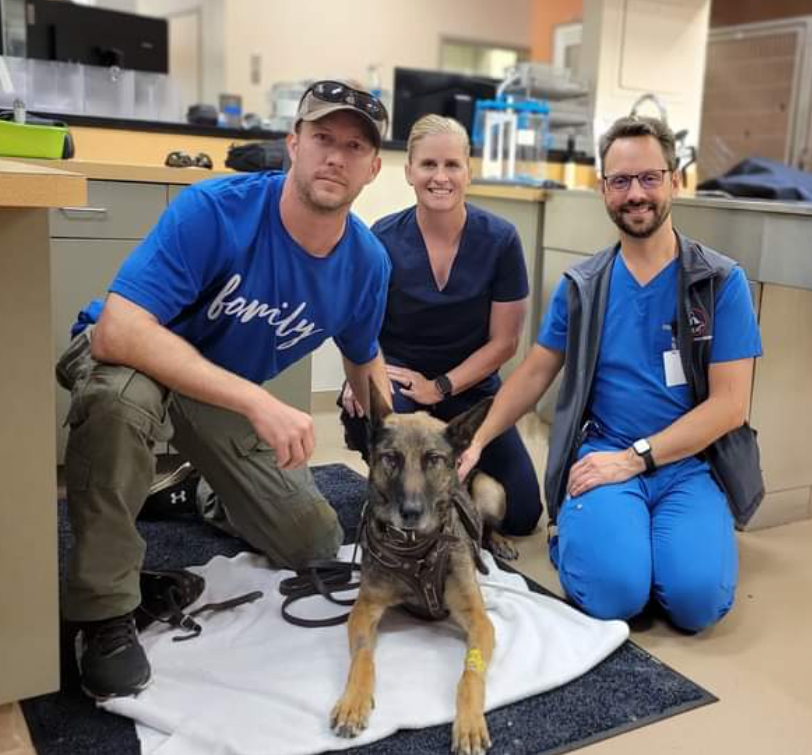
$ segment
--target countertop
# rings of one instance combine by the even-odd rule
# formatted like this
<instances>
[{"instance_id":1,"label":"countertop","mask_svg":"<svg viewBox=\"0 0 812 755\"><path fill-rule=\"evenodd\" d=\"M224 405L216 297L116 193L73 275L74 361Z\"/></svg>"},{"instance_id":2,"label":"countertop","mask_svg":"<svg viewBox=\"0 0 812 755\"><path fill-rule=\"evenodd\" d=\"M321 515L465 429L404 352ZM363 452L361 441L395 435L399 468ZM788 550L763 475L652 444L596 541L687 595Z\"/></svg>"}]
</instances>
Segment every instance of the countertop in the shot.
<instances>
[{"instance_id":1,"label":"countertop","mask_svg":"<svg viewBox=\"0 0 812 755\"><path fill-rule=\"evenodd\" d=\"M39 116L63 121L70 126L173 134L256 141L272 140L285 138L287 132L256 129L238 129L207 125L194 124L182 122L154 121L135 118L120 118L79 114L64 114L44 112L36 112ZM405 151L407 142L400 140L385 140L381 149L392 151Z\"/></svg>"},{"instance_id":2,"label":"countertop","mask_svg":"<svg viewBox=\"0 0 812 755\"><path fill-rule=\"evenodd\" d=\"M812 203L807 202L740 198L741 197L728 198L704 196L679 196L674 200L674 204L700 208L709 208L729 210L744 210L749 212L776 213L798 215L812 215ZM597 201L603 203L602 197L598 191L577 189L573 190L554 190L548 190L547 198L569 197L570 198Z\"/></svg>"},{"instance_id":3,"label":"countertop","mask_svg":"<svg viewBox=\"0 0 812 755\"><path fill-rule=\"evenodd\" d=\"M188 185L207 179L234 174L232 170L209 170L195 167L183 168L171 168L160 165L147 165L86 161L73 159L65 160L20 159L20 163L33 167L51 168L61 171L69 171L89 179L117 181L129 181Z\"/></svg>"},{"instance_id":4,"label":"countertop","mask_svg":"<svg viewBox=\"0 0 812 755\"><path fill-rule=\"evenodd\" d=\"M479 183L475 181L468 188L466 193L471 196L485 197L530 202L544 202L548 195L548 190L533 187L507 183L503 184L493 182L485 183Z\"/></svg>"},{"instance_id":5,"label":"countertop","mask_svg":"<svg viewBox=\"0 0 812 755\"><path fill-rule=\"evenodd\" d=\"M42 208L85 205L87 200L86 177L77 172L61 170L57 166L45 165L37 165L21 162L0 159L0 207L29 208Z\"/></svg>"}]
</instances>

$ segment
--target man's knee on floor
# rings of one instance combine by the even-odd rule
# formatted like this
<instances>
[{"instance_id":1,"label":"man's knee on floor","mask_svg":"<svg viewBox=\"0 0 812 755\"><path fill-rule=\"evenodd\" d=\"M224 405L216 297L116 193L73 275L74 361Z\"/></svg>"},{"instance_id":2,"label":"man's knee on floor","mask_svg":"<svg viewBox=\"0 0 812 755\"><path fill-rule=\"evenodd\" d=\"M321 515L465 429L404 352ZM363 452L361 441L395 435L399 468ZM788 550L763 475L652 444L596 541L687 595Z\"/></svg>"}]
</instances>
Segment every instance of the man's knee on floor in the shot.
<instances>
[{"instance_id":1,"label":"man's knee on floor","mask_svg":"<svg viewBox=\"0 0 812 755\"><path fill-rule=\"evenodd\" d=\"M650 574L619 559L613 566L596 567L591 573L582 569L568 571L565 559L560 568L560 577L562 585L570 598L574 600L587 614L600 619L628 619L640 613L646 605L650 597L651 585Z\"/></svg>"}]
</instances>

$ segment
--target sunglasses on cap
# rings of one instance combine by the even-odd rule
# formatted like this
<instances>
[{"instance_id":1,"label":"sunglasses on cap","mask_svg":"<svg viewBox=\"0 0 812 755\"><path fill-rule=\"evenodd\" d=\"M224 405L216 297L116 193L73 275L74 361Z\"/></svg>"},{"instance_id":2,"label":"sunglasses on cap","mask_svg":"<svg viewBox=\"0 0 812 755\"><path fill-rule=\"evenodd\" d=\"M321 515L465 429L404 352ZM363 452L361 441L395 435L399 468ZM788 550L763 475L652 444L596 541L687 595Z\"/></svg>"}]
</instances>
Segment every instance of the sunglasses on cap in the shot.
<instances>
[{"instance_id":1,"label":"sunglasses on cap","mask_svg":"<svg viewBox=\"0 0 812 755\"><path fill-rule=\"evenodd\" d=\"M301 110L302 105L309 94L318 100L327 103L348 105L362 112L373 120L380 122L388 121L388 114L384 105L379 99L368 93L351 87L341 82L329 80L315 82L305 91L298 106Z\"/></svg>"}]
</instances>

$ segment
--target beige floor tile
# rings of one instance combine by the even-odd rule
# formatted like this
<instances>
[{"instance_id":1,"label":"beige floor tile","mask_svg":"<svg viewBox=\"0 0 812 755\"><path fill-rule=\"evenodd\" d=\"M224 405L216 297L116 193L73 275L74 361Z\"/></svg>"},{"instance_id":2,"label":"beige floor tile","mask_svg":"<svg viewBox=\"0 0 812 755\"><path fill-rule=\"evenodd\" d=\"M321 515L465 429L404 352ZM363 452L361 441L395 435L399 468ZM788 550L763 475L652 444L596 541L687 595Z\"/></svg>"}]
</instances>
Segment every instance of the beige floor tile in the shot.
<instances>
[{"instance_id":1,"label":"beige floor tile","mask_svg":"<svg viewBox=\"0 0 812 755\"><path fill-rule=\"evenodd\" d=\"M30 740L24 718L18 704L12 703L0 706L0 755L36 755Z\"/></svg>"}]
</instances>

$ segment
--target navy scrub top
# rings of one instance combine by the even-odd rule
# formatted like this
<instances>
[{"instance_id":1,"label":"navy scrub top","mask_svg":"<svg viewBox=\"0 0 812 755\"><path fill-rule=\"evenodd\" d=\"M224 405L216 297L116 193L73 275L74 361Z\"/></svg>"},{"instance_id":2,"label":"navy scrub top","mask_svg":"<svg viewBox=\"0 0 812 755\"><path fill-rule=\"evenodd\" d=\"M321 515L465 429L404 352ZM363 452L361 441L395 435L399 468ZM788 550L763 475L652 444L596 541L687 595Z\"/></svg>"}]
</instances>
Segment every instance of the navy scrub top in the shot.
<instances>
[{"instance_id":1,"label":"navy scrub top","mask_svg":"<svg viewBox=\"0 0 812 755\"><path fill-rule=\"evenodd\" d=\"M417 223L415 206L385 217L373 226L372 230L385 246L392 263L387 309L379 342L387 362L416 370L432 379L451 370L489 341L491 303L521 300L528 295L528 280L521 244L514 226L498 216L466 203L467 216L459 247L445 288L438 289L430 264L427 248Z\"/></svg>"}]
</instances>

